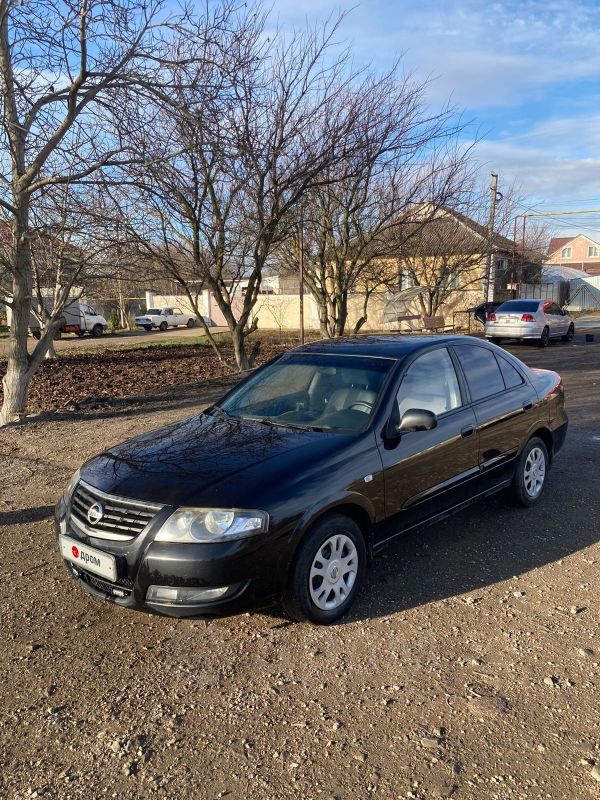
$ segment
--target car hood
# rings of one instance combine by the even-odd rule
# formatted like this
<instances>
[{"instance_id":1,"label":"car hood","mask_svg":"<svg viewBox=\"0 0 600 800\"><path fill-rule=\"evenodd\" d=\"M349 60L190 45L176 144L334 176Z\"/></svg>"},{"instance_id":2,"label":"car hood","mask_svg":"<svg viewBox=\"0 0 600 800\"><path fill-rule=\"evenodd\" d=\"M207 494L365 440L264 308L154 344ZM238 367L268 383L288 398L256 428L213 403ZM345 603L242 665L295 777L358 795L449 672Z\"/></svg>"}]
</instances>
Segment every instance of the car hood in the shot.
<instances>
[{"instance_id":1,"label":"car hood","mask_svg":"<svg viewBox=\"0 0 600 800\"><path fill-rule=\"evenodd\" d=\"M338 456L355 437L349 435L328 433L274 426L254 421L201 414L119 444L82 466L81 477L93 486L105 492L130 498L174 505L210 505L218 507L261 507L260 502L284 482L297 480L303 468L313 464L323 465L323 459L333 455Z\"/></svg>"}]
</instances>

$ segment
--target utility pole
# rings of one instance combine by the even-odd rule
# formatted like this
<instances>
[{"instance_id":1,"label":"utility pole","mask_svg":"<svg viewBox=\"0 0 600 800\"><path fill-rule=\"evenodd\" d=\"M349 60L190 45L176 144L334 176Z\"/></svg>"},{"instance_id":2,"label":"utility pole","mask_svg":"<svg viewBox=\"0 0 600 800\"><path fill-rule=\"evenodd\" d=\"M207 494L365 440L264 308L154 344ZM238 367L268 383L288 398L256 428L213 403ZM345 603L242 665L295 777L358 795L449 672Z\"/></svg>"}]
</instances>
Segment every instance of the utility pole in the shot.
<instances>
[{"instance_id":1,"label":"utility pole","mask_svg":"<svg viewBox=\"0 0 600 800\"><path fill-rule=\"evenodd\" d=\"M491 172L492 182L490 188L490 210L487 233L487 242L488 246L487 250L486 269L484 287L484 302L493 302L495 285L495 269L493 247L493 237L494 231L496 203L502 199L502 194L498 192L497 188L498 184L498 173Z\"/></svg>"},{"instance_id":2,"label":"utility pole","mask_svg":"<svg viewBox=\"0 0 600 800\"><path fill-rule=\"evenodd\" d=\"M298 252L299 274L299 284L300 296L299 305L300 327L300 344L303 345L305 341L304 328L304 256L303 233L303 213L301 208L299 213L298 234Z\"/></svg>"}]
</instances>

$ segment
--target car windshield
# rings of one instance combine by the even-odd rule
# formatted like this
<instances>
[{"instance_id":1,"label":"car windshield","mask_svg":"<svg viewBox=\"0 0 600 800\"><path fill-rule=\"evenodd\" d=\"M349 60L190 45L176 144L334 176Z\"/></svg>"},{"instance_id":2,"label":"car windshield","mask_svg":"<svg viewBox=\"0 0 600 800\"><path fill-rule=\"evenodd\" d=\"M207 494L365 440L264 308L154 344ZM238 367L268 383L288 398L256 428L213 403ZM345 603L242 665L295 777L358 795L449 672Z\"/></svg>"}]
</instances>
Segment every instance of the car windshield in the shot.
<instances>
[{"instance_id":1,"label":"car windshield","mask_svg":"<svg viewBox=\"0 0 600 800\"><path fill-rule=\"evenodd\" d=\"M498 312L534 312L538 310L539 304L539 300L528 301L518 300L511 300L513 301L508 301L499 306L496 310Z\"/></svg>"},{"instance_id":2,"label":"car windshield","mask_svg":"<svg viewBox=\"0 0 600 800\"><path fill-rule=\"evenodd\" d=\"M149 315L160 315L160 309L152 308L145 312Z\"/></svg>"},{"instance_id":3,"label":"car windshield","mask_svg":"<svg viewBox=\"0 0 600 800\"><path fill-rule=\"evenodd\" d=\"M346 356L311 353L302 353L284 357L256 372L215 408L237 418L258 420L267 424L331 431L359 432L367 426L387 375L394 361L386 358Z\"/></svg>"}]
</instances>

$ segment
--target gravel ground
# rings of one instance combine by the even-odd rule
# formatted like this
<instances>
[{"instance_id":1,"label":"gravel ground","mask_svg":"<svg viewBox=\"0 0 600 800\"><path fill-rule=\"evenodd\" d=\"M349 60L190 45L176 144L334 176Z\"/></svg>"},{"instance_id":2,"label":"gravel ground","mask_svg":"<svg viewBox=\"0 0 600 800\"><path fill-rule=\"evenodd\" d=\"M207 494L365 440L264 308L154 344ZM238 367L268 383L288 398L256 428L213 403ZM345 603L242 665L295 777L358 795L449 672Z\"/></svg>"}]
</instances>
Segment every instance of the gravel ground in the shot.
<instances>
[{"instance_id":1,"label":"gravel ground","mask_svg":"<svg viewBox=\"0 0 600 800\"><path fill-rule=\"evenodd\" d=\"M528 511L511 509L496 497L432 528L407 535L374 563L354 613L334 628L292 624L277 610L216 620L172 620L130 612L88 598L69 577L58 556L50 520L52 507L68 478L81 461L110 444L194 412L222 392L229 379L171 390L102 410L50 414L0 433L0 527L2 532L0 606L3 633L0 666L3 677L0 707L0 798L164 798L181 799L394 798L553 799L600 798L600 722L597 693L600 683L599 590L600 346L554 345L544 352L526 346L513 350L531 365L558 368L565 381L571 426L567 442L554 465L543 505Z\"/></svg>"}]
</instances>

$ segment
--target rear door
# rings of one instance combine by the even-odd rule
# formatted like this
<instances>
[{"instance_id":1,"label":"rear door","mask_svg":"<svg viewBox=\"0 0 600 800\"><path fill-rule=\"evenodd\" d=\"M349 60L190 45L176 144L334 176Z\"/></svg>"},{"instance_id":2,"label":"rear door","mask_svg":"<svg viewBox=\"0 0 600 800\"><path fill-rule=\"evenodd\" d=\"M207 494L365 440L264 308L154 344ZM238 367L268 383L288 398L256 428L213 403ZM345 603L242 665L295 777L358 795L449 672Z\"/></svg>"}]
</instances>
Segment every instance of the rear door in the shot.
<instances>
[{"instance_id":1,"label":"rear door","mask_svg":"<svg viewBox=\"0 0 600 800\"><path fill-rule=\"evenodd\" d=\"M168 307L163 309L163 314L168 325L171 326L176 325L173 308Z\"/></svg>"},{"instance_id":2,"label":"rear door","mask_svg":"<svg viewBox=\"0 0 600 800\"><path fill-rule=\"evenodd\" d=\"M563 314L559 306L553 302L544 304L544 310L550 329L551 335L554 336L562 335L566 334L568 326L568 319Z\"/></svg>"},{"instance_id":3,"label":"rear door","mask_svg":"<svg viewBox=\"0 0 600 800\"><path fill-rule=\"evenodd\" d=\"M459 380L450 353L446 347L439 347L418 356L409 364L396 389L394 414L398 420L409 408L428 409L437 415L437 426L431 430L405 433L399 439L383 442L380 447L384 470L386 522L379 539L385 539L458 504L471 495L479 470L475 415L472 409L465 404Z\"/></svg>"},{"instance_id":4,"label":"rear door","mask_svg":"<svg viewBox=\"0 0 600 800\"><path fill-rule=\"evenodd\" d=\"M176 325L184 325L186 321L186 320L182 312L179 308L175 308L174 311L174 318L175 320L173 324Z\"/></svg>"},{"instance_id":5,"label":"rear door","mask_svg":"<svg viewBox=\"0 0 600 800\"><path fill-rule=\"evenodd\" d=\"M533 389L519 370L510 360L483 345L468 343L453 345L453 350L456 355L465 378L477 423L479 448L479 464L481 469L480 492L511 479L517 458L526 439L534 417L537 412L538 399Z\"/></svg>"}]
</instances>

